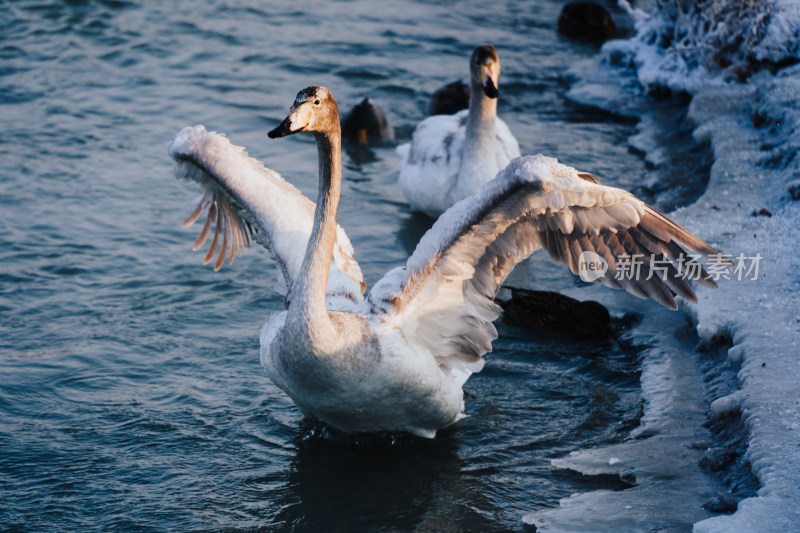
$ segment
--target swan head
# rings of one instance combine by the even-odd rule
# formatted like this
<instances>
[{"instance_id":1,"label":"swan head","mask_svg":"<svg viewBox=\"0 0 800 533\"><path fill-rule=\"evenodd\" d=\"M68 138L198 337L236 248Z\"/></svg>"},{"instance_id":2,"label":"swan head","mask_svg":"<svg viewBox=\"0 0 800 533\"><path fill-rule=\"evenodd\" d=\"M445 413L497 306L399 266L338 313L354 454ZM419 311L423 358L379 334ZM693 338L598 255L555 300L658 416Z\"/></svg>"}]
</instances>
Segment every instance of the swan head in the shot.
<instances>
[{"instance_id":1,"label":"swan head","mask_svg":"<svg viewBox=\"0 0 800 533\"><path fill-rule=\"evenodd\" d=\"M269 138L278 138L304 131L313 132L328 133L338 130L340 126L338 108L335 100L327 88L320 86L311 86L302 90L298 93L287 117L280 125L268 133Z\"/></svg>"},{"instance_id":2,"label":"swan head","mask_svg":"<svg viewBox=\"0 0 800 533\"><path fill-rule=\"evenodd\" d=\"M490 98L497 98L498 94L498 80L500 72L500 61L496 50L491 44L486 44L476 48L471 57L470 63L471 81L473 85L479 85L486 96Z\"/></svg>"}]
</instances>

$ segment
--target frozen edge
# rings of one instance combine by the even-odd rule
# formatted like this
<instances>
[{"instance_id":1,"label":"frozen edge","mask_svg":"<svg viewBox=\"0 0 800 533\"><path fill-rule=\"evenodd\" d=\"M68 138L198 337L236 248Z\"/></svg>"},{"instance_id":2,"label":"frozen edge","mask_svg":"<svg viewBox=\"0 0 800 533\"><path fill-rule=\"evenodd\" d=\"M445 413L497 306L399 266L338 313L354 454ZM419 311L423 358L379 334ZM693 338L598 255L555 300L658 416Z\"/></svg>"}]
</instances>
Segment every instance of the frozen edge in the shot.
<instances>
[{"instance_id":1,"label":"frozen edge","mask_svg":"<svg viewBox=\"0 0 800 533\"><path fill-rule=\"evenodd\" d=\"M734 367L742 365L738 373L739 391L711 402L712 417L733 413L738 409L749 440L746 457L761 485L757 497L742 500L734 514L696 520L695 532L784 531L800 529L800 363L798 344L800 308L797 298L798 262L794 254L799 241L800 202L791 201L786 187L797 184L798 166L792 155L799 151L800 115L795 109L800 93L800 70L792 67L775 76L759 75L745 85L719 84L695 91L688 118L694 122L696 140L709 142L715 158L706 192L696 204L674 211L673 218L732 256L762 254L761 275L757 281L723 281L719 291L702 291L697 305L683 305L694 318L701 342L712 345L715 338L730 336L734 345L728 350L728 360ZM622 492L598 491L576 495L561 501L559 508L526 514L523 521L544 530L586 530L609 527L619 530L639 530L647 523L650 502L636 491L658 488L662 480L636 478L638 486ZM585 450L567 458L553 460L553 466L588 473L614 473L624 478L641 465L630 466L643 458L618 459L632 451L628 442L618 446L597 450ZM631 96L603 85L580 83L568 95L574 100L624 114L632 114ZM670 397L649 398L651 384L647 382L647 368L653 363L645 358L642 385L647 402L641 432L667 407L661 403ZM761 207L769 210L773 216L753 216ZM671 510L678 515L687 511L675 505Z\"/></svg>"},{"instance_id":2,"label":"frozen edge","mask_svg":"<svg viewBox=\"0 0 800 533\"><path fill-rule=\"evenodd\" d=\"M704 236L716 241L730 254L763 255L759 281L726 282L719 291L706 291L694 309L698 333L706 342L723 331L730 331L733 343L728 355L729 361L742 361L738 377L740 390L735 395L749 442L746 457L761 485L757 497L743 500L734 515L718 516L695 523L695 532L786 531L800 528L800 365L798 342L800 307L797 297L798 263L795 257L799 241L800 204L788 198L787 187L797 172L795 164L773 169L767 162L787 151L797 152L800 113L794 110L800 93L799 70L793 69L776 77L762 76L747 85L709 89L695 94L690 110L690 118L696 125L696 137L709 140L715 157L708 189L698 204L679 210L676 214L690 226L708 232ZM753 128L754 116L763 114L774 121L774 127ZM768 209L773 216L753 216L753 211Z\"/></svg>"},{"instance_id":3,"label":"frozen edge","mask_svg":"<svg viewBox=\"0 0 800 533\"><path fill-rule=\"evenodd\" d=\"M633 486L621 491L594 491L576 494L561 500L557 508L534 511L523 516L523 523L534 525L537 531L603 531L686 530L693 522L714 516L699 505L724 488L715 480L707 475L697 466L706 451L711 435L703 425L706 420L702 374L695 350L694 338L685 338L685 315L651 307L645 302L632 306L643 318L637 326L633 342L651 346L643 351L641 381L644 411L639 427L633 431L629 440L612 446L580 450L565 457L552 460L552 467L557 470L569 470L589 476L614 475Z\"/></svg>"}]
</instances>

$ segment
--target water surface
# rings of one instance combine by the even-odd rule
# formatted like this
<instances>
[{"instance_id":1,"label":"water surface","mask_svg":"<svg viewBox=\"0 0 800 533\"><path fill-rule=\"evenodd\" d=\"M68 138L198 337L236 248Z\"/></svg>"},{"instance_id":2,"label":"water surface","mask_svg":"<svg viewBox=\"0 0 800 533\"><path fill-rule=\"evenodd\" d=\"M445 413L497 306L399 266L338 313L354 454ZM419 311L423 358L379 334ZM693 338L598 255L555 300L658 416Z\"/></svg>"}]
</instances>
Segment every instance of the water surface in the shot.
<instances>
[{"instance_id":1,"label":"water surface","mask_svg":"<svg viewBox=\"0 0 800 533\"><path fill-rule=\"evenodd\" d=\"M429 96L441 85L467 76L469 54L478 43L495 43L502 60L499 109L526 153L550 153L611 183L635 189L648 169L626 144L634 125L564 103L564 70L574 61L598 53L592 45L569 43L554 32L561 1L542 2L447 2L380 5L365 1L266 5L261 2L175 2L159 5L121 1L1 2L0 37L0 344L0 522L9 528L34 531L77 530L482 531L519 530L523 512L556 505L559 498L597 486L621 490L620 483L583 479L550 470L550 459L580 448L621 440L635 423L640 412L637 349L623 339L591 343L503 328L485 370L466 384L468 418L431 441L408 438L346 439L304 422L287 397L266 379L258 362L258 334L265 317L282 305L270 256L258 248L216 274L189 250L197 229L180 228L196 189L173 179L165 144L184 126L201 123L228 136L313 197L316 191L316 152L309 136L270 141L265 134L284 117L298 90L313 83L329 86L344 112L366 94L382 105L403 141L423 117ZM347 154L340 216L370 286L389 268L402 264L431 220L410 212L396 183L398 163L392 146ZM521 283L557 289L573 288L578 282L541 257L514 278Z\"/></svg>"}]
</instances>

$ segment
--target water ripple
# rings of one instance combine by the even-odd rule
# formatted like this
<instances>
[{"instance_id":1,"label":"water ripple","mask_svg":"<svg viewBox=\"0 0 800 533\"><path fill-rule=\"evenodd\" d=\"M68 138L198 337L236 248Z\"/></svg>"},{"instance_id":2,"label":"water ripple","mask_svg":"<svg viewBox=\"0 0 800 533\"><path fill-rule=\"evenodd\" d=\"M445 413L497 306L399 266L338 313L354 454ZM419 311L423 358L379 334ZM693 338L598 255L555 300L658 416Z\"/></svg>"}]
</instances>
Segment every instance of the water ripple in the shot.
<instances>
[{"instance_id":1,"label":"water ripple","mask_svg":"<svg viewBox=\"0 0 800 533\"><path fill-rule=\"evenodd\" d=\"M489 18L484 2L385 4L379 10L367 0L315 4L314 9L239 1L169 4L98 0L59 2L23 0L5 4L0 26L0 157L0 406L0 522L7 528L37 531L186 530L354 531L393 530L492 531L517 528L522 511L553 504L585 484L550 471L549 459L578 448L620 440L639 414L637 349L618 343L587 345L560 338L538 339L505 327L486 365L466 386L468 419L430 441L405 436L343 437L304 421L290 400L266 379L258 363L258 335L265 316L283 306L283 297L274 290L275 266L265 251L256 249L216 274L190 248L197 230L180 228L196 189L174 181L165 143L183 126L201 123L222 132L313 197L317 188L311 139L266 140L266 131L282 120L298 89L317 82L331 86L343 111L368 94L380 103L404 141L424 116L428 98L440 85L467 77L468 54L476 44L493 40L503 57L500 110L526 152L550 152L600 174L611 184L637 184L646 169L624 144L633 127L564 103L563 68L595 51L555 39L554 27L561 1L494 4ZM411 214L396 184L398 164L392 143L361 153L347 151L340 214L369 283L403 261L432 221ZM570 289L570 281L537 266L536 282Z\"/></svg>"}]
</instances>

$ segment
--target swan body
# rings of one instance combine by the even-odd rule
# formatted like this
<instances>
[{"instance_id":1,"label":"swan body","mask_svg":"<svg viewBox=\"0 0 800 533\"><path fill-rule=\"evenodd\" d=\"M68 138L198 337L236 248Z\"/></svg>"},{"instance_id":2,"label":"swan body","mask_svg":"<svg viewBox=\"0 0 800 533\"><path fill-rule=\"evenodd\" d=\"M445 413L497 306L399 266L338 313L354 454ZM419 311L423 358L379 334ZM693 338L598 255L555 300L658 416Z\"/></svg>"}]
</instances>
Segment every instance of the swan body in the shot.
<instances>
[{"instance_id":1,"label":"swan body","mask_svg":"<svg viewBox=\"0 0 800 533\"><path fill-rule=\"evenodd\" d=\"M309 130L315 137L319 155L319 197L312 214L299 192L218 134L206 132L202 127L184 129L169 146L169 152L179 163L179 175L197 181L214 202L228 201L224 216L216 218L217 230L224 235L248 221L257 226L262 244L269 244L289 289L283 311L273 314L262 327L260 359L268 377L292 399L303 413L347 432L401 431L432 439L438 430L464 418L463 384L472 373L480 370L497 332L492 322L500 315L494 298L513 266L541 247L577 274L580 250L592 250L608 260L608 271L597 281L676 308L675 293L695 301L694 289L674 269L680 253L691 252L706 256L717 251L625 191L597 184L594 178L541 155L517 158L474 195L448 209L425 235L405 265L391 270L362 299L363 282L344 233L336 224L341 178L341 141L337 106L327 89L315 86L300 91L285 121L268 135L274 138ZM652 251L663 254L673 266L665 278L615 279L619 267L614 256ZM288 214L283 203L305 207ZM714 287L713 279L702 278L699 282Z\"/></svg>"},{"instance_id":2,"label":"swan body","mask_svg":"<svg viewBox=\"0 0 800 533\"><path fill-rule=\"evenodd\" d=\"M415 209L435 218L458 201L476 193L480 187L491 179L514 158L521 156L517 141L504 121L497 116L497 85L500 69L499 57L491 44L475 48L470 61L471 78L469 108L452 115L437 115L428 117L417 126L410 142L398 147L401 165L398 181L409 203Z\"/></svg>"}]
</instances>

